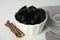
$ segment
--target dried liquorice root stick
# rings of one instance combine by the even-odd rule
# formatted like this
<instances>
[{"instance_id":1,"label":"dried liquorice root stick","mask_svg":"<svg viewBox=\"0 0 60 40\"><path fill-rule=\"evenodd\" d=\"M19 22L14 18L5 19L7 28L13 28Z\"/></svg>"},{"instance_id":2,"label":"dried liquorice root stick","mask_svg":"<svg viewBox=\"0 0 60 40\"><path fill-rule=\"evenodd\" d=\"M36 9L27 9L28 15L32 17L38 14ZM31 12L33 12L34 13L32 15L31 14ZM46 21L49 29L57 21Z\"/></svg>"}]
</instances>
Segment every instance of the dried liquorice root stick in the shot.
<instances>
[{"instance_id":1,"label":"dried liquorice root stick","mask_svg":"<svg viewBox=\"0 0 60 40\"><path fill-rule=\"evenodd\" d=\"M7 21L5 25L6 26L10 28L11 30L11 31L15 32L14 31L9 21Z\"/></svg>"},{"instance_id":2,"label":"dried liquorice root stick","mask_svg":"<svg viewBox=\"0 0 60 40\"><path fill-rule=\"evenodd\" d=\"M24 36L24 33L22 31L18 30L18 28L14 25L12 24L14 23L10 23L9 20L8 20L5 25L10 28L13 33L18 37L20 37ZM23 35L22 36L22 34L23 34Z\"/></svg>"},{"instance_id":3,"label":"dried liquorice root stick","mask_svg":"<svg viewBox=\"0 0 60 40\"><path fill-rule=\"evenodd\" d=\"M11 23L12 27L13 25L14 27L18 33L19 33L21 37L25 35L21 30L16 27L13 23Z\"/></svg>"},{"instance_id":4,"label":"dried liquorice root stick","mask_svg":"<svg viewBox=\"0 0 60 40\"><path fill-rule=\"evenodd\" d=\"M19 34L18 33L12 26L10 22L8 20L5 25L10 28L13 33L16 33L14 34L18 37Z\"/></svg>"}]
</instances>

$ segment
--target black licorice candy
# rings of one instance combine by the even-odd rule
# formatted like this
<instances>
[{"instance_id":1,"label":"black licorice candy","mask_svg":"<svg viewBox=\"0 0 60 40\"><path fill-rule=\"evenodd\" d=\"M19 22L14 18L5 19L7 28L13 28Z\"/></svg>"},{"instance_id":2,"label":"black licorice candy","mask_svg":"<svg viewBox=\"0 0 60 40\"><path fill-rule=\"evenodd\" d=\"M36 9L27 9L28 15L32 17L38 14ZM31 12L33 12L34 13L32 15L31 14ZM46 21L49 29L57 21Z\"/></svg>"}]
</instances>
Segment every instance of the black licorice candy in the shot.
<instances>
[{"instance_id":1,"label":"black licorice candy","mask_svg":"<svg viewBox=\"0 0 60 40\"><path fill-rule=\"evenodd\" d=\"M28 7L24 6L19 10L18 11L15 15L15 19L19 22L27 25L33 25L38 24L44 21L46 17L46 15L45 11L41 8L37 8L33 6Z\"/></svg>"}]
</instances>

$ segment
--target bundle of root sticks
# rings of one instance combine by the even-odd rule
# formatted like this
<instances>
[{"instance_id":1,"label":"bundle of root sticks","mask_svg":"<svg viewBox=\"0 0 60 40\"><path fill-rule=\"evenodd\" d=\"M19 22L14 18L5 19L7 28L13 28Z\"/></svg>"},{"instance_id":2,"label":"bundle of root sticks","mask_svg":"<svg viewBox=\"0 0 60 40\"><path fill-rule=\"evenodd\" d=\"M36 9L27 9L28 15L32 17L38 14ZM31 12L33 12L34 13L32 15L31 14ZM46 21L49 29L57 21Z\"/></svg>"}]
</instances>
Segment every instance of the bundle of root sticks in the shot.
<instances>
[{"instance_id":1,"label":"bundle of root sticks","mask_svg":"<svg viewBox=\"0 0 60 40\"><path fill-rule=\"evenodd\" d=\"M23 37L25 34L19 29L12 23L8 22L10 21L8 20L5 25L6 26L17 36L15 37Z\"/></svg>"}]
</instances>

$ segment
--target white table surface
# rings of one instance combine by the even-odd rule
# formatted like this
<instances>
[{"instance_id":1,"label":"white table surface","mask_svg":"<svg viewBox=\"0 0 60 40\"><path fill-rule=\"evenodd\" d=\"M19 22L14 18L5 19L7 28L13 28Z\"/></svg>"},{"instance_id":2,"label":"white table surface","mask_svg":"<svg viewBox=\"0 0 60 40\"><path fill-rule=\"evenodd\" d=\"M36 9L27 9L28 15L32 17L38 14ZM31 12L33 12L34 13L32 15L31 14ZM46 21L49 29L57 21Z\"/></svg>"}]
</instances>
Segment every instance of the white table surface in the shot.
<instances>
[{"instance_id":1,"label":"white table surface","mask_svg":"<svg viewBox=\"0 0 60 40\"><path fill-rule=\"evenodd\" d=\"M39 35L33 36L25 36L22 38L18 38L11 32L9 28L5 27L5 25L4 25L7 20L11 20L9 21L13 22L13 16L18 10L20 8L25 5L29 6L32 5L37 6L35 7L40 7L49 6L53 6L60 5L60 0L23 0L25 1L21 0L0 0L0 40L46 40L45 36L45 32L48 31L44 29Z\"/></svg>"}]
</instances>

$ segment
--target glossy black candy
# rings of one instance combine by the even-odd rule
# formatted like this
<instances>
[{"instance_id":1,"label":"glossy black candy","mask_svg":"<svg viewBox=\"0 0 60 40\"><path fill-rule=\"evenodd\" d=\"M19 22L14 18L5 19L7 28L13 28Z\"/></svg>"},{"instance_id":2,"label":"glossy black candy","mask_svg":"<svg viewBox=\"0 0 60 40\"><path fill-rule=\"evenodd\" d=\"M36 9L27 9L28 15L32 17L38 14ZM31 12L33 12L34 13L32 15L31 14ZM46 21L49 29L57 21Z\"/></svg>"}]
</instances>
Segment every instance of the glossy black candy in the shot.
<instances>
[{"instance_id":1,"label":"glossy black candy","mask_svg":"<svg viewBox=\"0 0 60 40\"><path fill-rule=\"evenodd\" d=\"M31 25L38 24L44 21L46 17L45 12L43 9L34 7L35 6L31 6L29 7L23 6L22 8L18 10L18 11L15 15L15 19L19 22L24 24Z\"/></svg>"}]
</instances>

